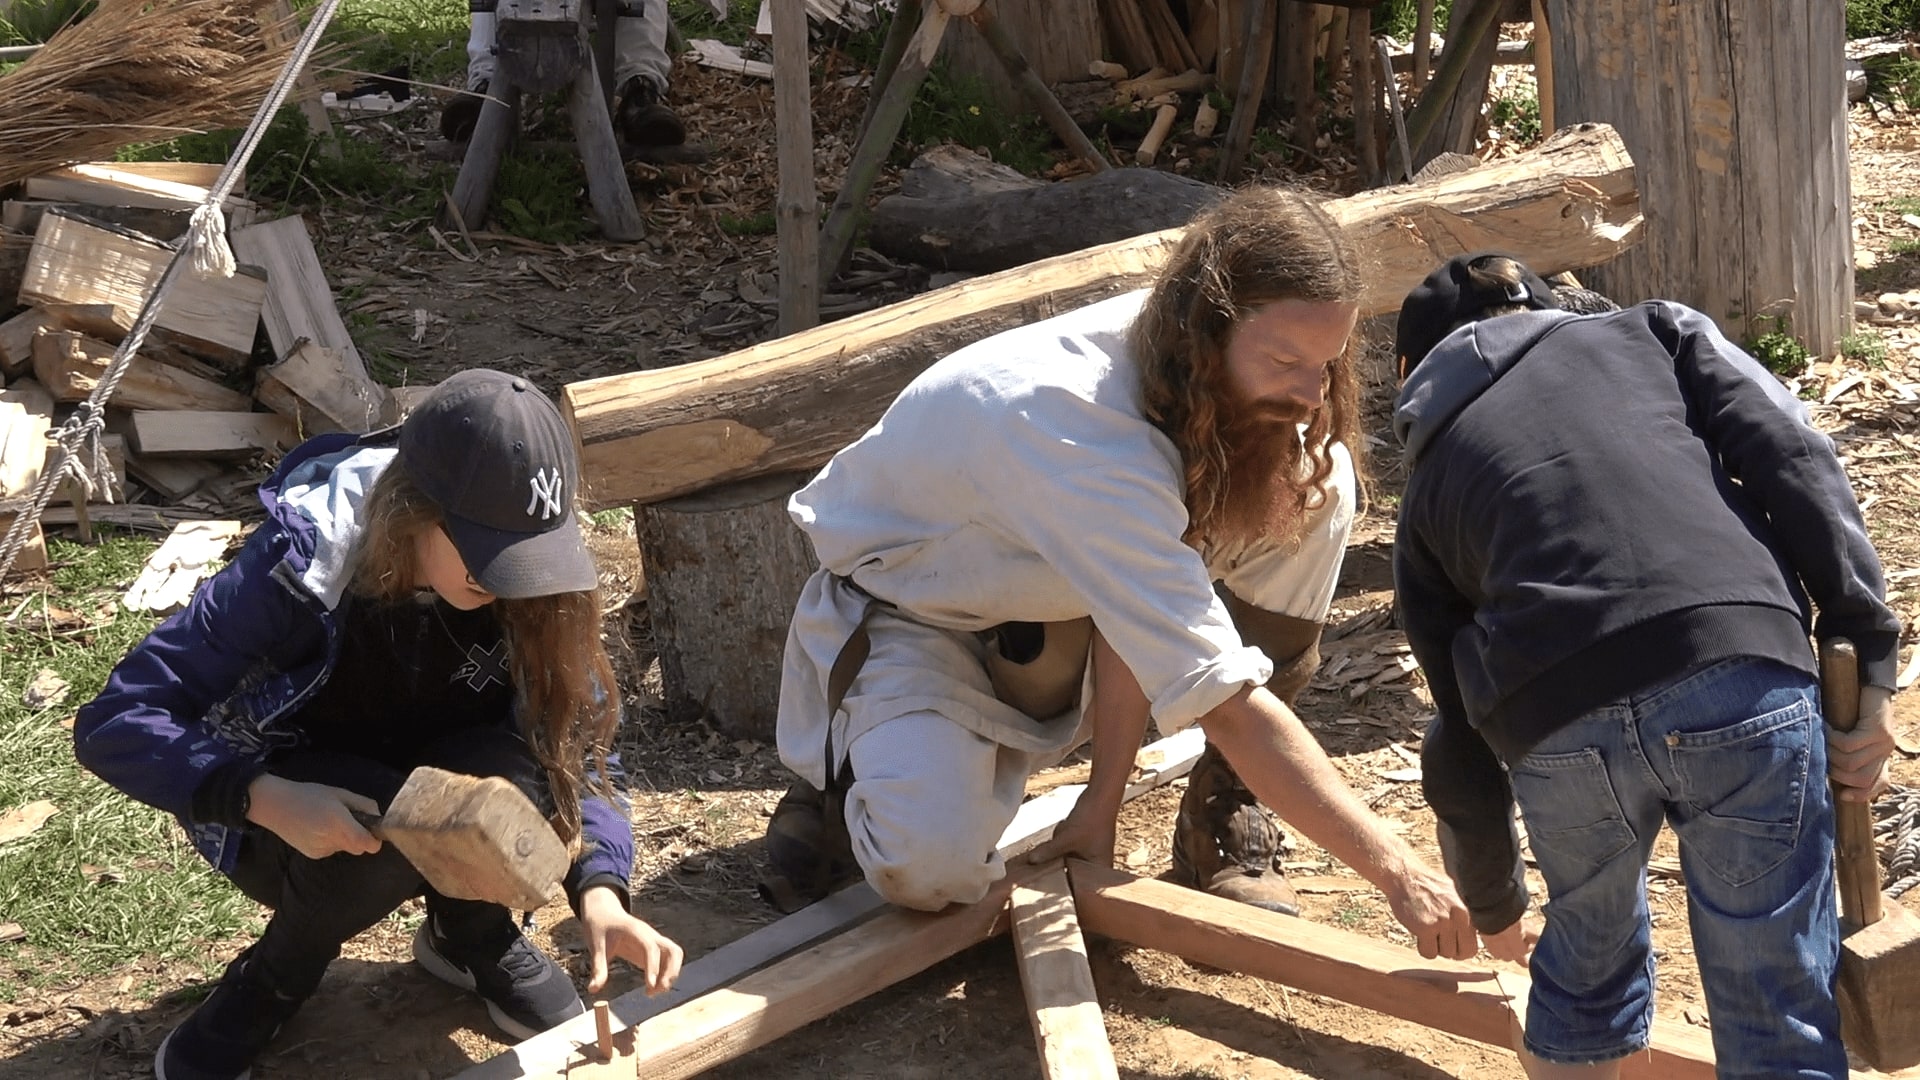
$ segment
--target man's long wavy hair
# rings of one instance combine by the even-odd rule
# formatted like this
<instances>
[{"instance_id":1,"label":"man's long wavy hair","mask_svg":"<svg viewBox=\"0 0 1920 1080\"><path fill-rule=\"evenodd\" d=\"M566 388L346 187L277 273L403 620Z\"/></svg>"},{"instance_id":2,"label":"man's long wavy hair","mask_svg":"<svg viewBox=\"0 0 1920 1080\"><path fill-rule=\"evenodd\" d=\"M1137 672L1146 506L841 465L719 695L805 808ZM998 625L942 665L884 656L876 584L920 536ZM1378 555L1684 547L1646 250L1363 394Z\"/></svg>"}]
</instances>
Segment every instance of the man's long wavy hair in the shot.
<instances>
[{"instance_id":1,"label":"man's long wavy hair","mask_svg":"<svg viewBox=\"0 0 1920 1080\"><path fill-rule=\"evenodd\" d=\"M497 599L491 606L501 624L506 641L524 738L547 775L554 805L553 824L561 839L574 847L582 829L581 800L588 785L585 769L590 761L604 795L607 756L617 718L617 687L601 635L599 592L593 589L524 599ZM442 523L443 512L396 463L386 469L369 494L364 511L365 531L351 588L355 595L378 603L406 600L425 587L417 554L418 537Z\"/></svg>"},{"instance_id":2,"label":"man's long wavy hair","mask_svg":"<svg viewBox=\"0 0 1920 1080\"><path fill-rule=\"evenodd\" d=\"M1228 446L1223 436L1226 348L1236 321L1267 302L1290 299L1316 302L1357 303L1363 290L1359 257L1340 227L1312 196L1291 190L1267 187L1238 191L1196 218L1162 269L1130 334L1130 344L1142 368L1146 416L1176 444L1184 462L1189 525L1185 538L1189 544L1219 538L1230 515ZM1330 442L1354 446L1359 410L1355 369L1359 348L1357 336L1328 368L1322 407L1313 414L1303 444L1313 466L1301 491L1304 507L1320 506L1333 468ZM1363 455L1352 453L1357 471Z\"/></svg>"}]
</instances>

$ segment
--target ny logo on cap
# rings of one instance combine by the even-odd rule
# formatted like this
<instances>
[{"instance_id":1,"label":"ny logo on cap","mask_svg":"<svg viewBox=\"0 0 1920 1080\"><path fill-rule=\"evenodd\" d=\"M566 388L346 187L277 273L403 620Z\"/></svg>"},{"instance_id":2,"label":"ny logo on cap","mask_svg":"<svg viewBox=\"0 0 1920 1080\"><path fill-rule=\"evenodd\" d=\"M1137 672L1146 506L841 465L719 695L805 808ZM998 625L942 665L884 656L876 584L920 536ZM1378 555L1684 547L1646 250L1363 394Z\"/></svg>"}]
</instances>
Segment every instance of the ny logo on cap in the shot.
<instances>
[{"instance_id":1,"label":"ny logo on cap","mask_svg":"<svg viewBox=\"0 0 1920 1080\"><path fill-rule=\"evenodd\" d=\"M538 507L540 519L544 521L562 513L562 500L563 477L558 469L540 468L530 479L531 497L526 512L530 516L534 515Z\"/></svg>"}]
</instances>

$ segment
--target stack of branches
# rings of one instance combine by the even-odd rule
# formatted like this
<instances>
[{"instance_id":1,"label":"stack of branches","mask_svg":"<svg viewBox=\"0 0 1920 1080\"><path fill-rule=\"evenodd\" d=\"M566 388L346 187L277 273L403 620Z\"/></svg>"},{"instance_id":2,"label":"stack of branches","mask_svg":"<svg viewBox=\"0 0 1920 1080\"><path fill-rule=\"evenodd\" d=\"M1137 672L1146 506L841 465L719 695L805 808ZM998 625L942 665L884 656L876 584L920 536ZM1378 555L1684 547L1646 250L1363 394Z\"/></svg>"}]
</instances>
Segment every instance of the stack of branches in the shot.
<instances>
[{"instance_id":1,"label":"stack of branches","mask_svg":"<svg viewBox=\"0 0 1920 1080\"><path fill-rule=\"evenodd\" d=\"M0 163L0 187L77 161L110 160L122 146L242 124L249 120L284 64L298 30L275 17L275 0L102 0L92 14L62 31L20 67L0 78L0 131L7 132L8 152Z\"/></svg>"}]
</instances>

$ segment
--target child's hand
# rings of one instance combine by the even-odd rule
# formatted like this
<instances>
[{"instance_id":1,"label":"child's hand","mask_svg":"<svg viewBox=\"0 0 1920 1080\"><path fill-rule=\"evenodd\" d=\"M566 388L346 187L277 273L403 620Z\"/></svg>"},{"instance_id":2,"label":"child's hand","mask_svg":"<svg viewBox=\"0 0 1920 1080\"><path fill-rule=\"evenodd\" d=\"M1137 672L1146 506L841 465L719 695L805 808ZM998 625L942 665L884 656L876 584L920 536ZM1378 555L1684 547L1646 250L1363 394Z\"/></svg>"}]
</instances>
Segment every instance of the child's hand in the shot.
<instances>
[{"instance_id":1,"label":"child's hand","mask_svg":"<svg viewBox=\"0 0 1920 1080\"><path fill-rule=\"evenodd\" d=\"M652 997L670 989L682 969L683 951L679 945L627 911L614 889L594 886L581 896L580 917L586 936L591 968L588 992L596 995L606 986L610 956L623 959L646 972L646 992Z\"/></svg>"},{"instance_id":2,"label":"child's hand","mask_svg":"<svg viewBox=\"0 0 1920 1080\"><path fill-rule=\"evenodd\" d=\"M318 784L292 781L270 774L262 774L250 784L248 820L271 832L306 857L317 860L339 853L371 854L380 850L382 843L354 818L353 811L377 816L381 810L374 800L344 789Z\"/></svg>"}]
</instances>

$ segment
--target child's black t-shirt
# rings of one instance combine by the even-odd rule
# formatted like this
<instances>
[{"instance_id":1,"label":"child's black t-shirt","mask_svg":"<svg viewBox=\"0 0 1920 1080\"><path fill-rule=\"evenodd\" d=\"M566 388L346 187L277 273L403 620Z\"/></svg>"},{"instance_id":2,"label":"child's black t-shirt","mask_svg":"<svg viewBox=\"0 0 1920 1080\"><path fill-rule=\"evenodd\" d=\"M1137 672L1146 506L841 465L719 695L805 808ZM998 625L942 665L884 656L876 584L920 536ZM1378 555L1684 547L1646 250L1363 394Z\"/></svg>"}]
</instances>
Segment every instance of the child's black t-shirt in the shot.
<instances>
[{"instance_id":1,"label":"child's black t-shirt","mask_svg":"<svg viewBox=\"0 0 1920 1080\"><path fill-rule=\"evenodd\" d=\"M509 724L513 695L507 645L497 618L489 607L463 612L427 592L418 597L391 603L350 599L341 624L341 652L330 678L296 714L295 723L311 748L349 753L405 768L425 745L463 730Z\"/></svg>"}]
</instances>

